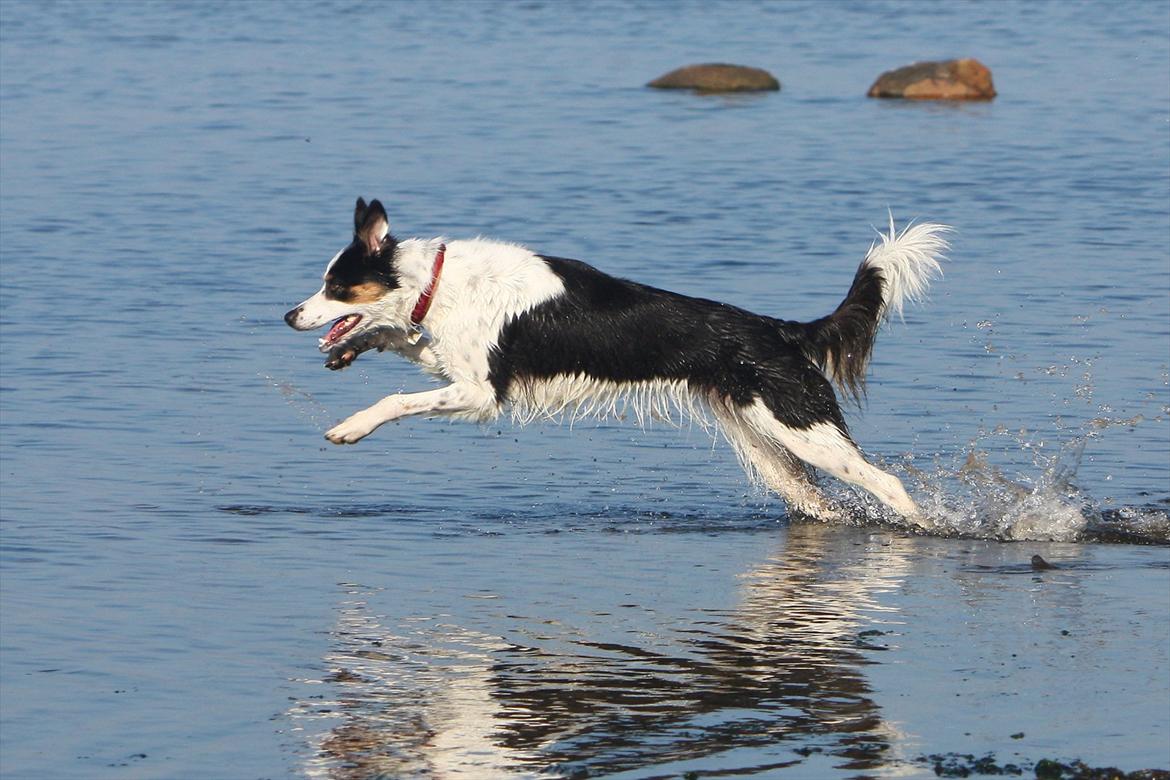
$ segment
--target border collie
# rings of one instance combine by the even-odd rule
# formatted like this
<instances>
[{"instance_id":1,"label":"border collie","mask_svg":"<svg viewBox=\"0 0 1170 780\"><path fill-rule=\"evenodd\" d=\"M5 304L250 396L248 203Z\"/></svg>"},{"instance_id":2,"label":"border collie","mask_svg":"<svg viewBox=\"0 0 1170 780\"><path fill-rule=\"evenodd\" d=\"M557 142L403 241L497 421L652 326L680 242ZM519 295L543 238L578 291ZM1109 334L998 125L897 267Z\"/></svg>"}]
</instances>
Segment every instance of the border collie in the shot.
<instances>
[{"instance_id":1,"label":"border collie","mask_svg":"<svg viewBox=\"0 0 1170 780\"><path fill-rule=\"evenodd\" d=\"M353 241L329 261L320 290L284 316L289 326L306 332L333 323L318 345L332 370L347 367L360 353L372 349L396 351L448 384L430 391L388 396L330 429L324 436L335 444L355 444L384 423L419 414L489 422L507 408L517 420L610 415L630 411L638 418L688 416L703 422L713 415L751 479L781 494L791 510L825 520L844 519L844 511L813 484L808 465L865 489L912 523L922 524L918 509L897 478L867 463L850 436L832 385L857 400L863 392L866 370L880 323L923 295L947 248L945 225L922 223L895 232L893 223L869 249L844 300L831 314L811 322L779 320L713 301L690 297L612 277L580 261L537 254L522 246L486 240L396 239L382 204L357 199Z\"/></svg>"}]
</instances>

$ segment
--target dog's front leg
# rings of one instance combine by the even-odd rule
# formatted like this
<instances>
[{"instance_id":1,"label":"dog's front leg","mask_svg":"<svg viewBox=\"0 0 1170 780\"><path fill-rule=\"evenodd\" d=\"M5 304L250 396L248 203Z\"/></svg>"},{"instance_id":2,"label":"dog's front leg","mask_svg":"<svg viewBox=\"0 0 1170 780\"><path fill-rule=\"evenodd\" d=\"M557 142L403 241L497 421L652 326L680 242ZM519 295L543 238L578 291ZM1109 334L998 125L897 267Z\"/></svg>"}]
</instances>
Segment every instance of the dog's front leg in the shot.
<instances>
[{"instance_id":1,"label":"dog's front leg","mask_svg":"<svg viewBox=\"0 0 1170 780\"><path fill-rule=\"evenodd\" d=\"M329 353L325 366L331 370L340 370L352 364L360 354L375 348L380 352L389 349L426 368L431 368L438 364L437 358L426 340L411 344L403 331L388 329L380 329L360 336L356 339L333 348Z\"/></svg>"},{"instance_id":2,"label":"dog's front leg","mask_svg":"<svg viewBox=\"0 0 1170 780\"><path fill-rule=\"evenodd\" d=\"M491 419L498 411L494 394L490 389L467 383L456 383L443 388L418 393L390 395L371 406L354 414L324 434L327 439L336 444L352 444L367 436L384 423L415 415L458 416L480 420Z\"/></svg>"},{"instance_id":3,"label":"dog's front leg","mask_svg":"<svg viewBox=\"0 0 1170 780\"><path fill-rule=\"evenodd\" d=\"M413 344L403 340L403 342L390 348L413 362L427 369L434 368L438 363L438 358L431 348L429 340L423 340Z\"/></svg>"}]
</instances>

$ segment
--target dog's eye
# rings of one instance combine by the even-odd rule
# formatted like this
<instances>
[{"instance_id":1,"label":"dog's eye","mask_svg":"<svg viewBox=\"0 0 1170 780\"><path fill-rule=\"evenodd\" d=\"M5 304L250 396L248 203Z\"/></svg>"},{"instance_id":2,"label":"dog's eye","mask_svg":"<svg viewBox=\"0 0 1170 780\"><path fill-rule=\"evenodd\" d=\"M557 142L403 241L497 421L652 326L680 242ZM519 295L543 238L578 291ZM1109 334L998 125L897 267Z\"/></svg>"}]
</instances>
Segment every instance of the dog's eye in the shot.
<instances>
[{"instance_id":1,"label":"dog's eye","mask_svg":"<svg viewBox=\"0 0 1170 780\"><path fill-rule=\"evenodd\" d=\"M344 296L346 288L343 285L335 283L331 283L326 286L326 294L331 297L336 298L340 298Z\"/></svg>"}]
</instances>

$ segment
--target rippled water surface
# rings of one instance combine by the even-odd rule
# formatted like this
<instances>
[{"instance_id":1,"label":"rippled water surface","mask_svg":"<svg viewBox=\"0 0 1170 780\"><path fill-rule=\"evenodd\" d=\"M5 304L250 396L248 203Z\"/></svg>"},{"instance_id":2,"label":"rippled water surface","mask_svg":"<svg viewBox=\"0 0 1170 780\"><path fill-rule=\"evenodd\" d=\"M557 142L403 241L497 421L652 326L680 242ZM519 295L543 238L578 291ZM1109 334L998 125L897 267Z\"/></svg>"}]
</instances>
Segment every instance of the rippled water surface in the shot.
<instances>
[{"instance_id":1,"label":"rippled water surface","mask_svg":"<svg viewBox=\"0 0 1170 780\"><path fill-rule=\"evenodd\" d=\"M904 4L900 3L466 4L7 2L0 3L0 684L0 775L17 778L933 776L934 755L975 754L1030 769L1042 757L1135 769L1170 765L1170 7L1163 3ZM750 490L728 447L697 426L597 424L474 427L418 419L387 426L354 448L332 448L320 436L330 424L387 393L427 385L404 361L371 353L342 374L325 371L313 337L284 327L282 312L315 290L324 264L346 241L354 197L382 198L398 235L494 236L584 260L617 274L791 319L814 319L835 307L886 212L955 225L954 252L929 301L880 335L866 405L849 416L854 435L872 457L900 475L936 524L933 535L907 535L861 496L827 485L856 511L848 527L790 523L781 502ZM914 59L973 55L991 66L1000 95L993 103L947 105L871 101L863 94L878 72ZM713 59L766 66L784 82L781 93L727 98L645 90L644 82L680 64Z\"/></svg>"}]
</instances>

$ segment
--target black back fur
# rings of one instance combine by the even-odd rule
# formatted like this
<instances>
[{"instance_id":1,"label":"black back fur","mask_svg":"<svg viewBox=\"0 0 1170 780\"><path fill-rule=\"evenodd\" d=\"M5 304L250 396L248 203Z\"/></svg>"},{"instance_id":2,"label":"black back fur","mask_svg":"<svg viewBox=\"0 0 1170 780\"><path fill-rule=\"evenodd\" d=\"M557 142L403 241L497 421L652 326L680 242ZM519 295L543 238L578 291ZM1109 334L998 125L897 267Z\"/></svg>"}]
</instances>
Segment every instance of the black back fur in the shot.
<instances>
[{"instance_id":1,"label":"black back fur","mask_svg":"<svg viewBox=\"0 0 1170 780\"><path fill-rule=\"evenodd\" d=\"M845 431L845 424L833 391L814 358L818 351L807 344L811 326L762 316L723 303L676 294L607 275L579 261L544 256L551 269L564 281L565 293L522 314L505 326L490 361L490 379L501 402L523 383L566 375L580 375L622 383L662 380L684 382L697 392L713 392L742 407L760 397L781 422L797 429L828 421ZM829 345L830 332L824 327L816 332ZM844 333L848 320L839 318Z\"/></svg>"}]
</instances>

